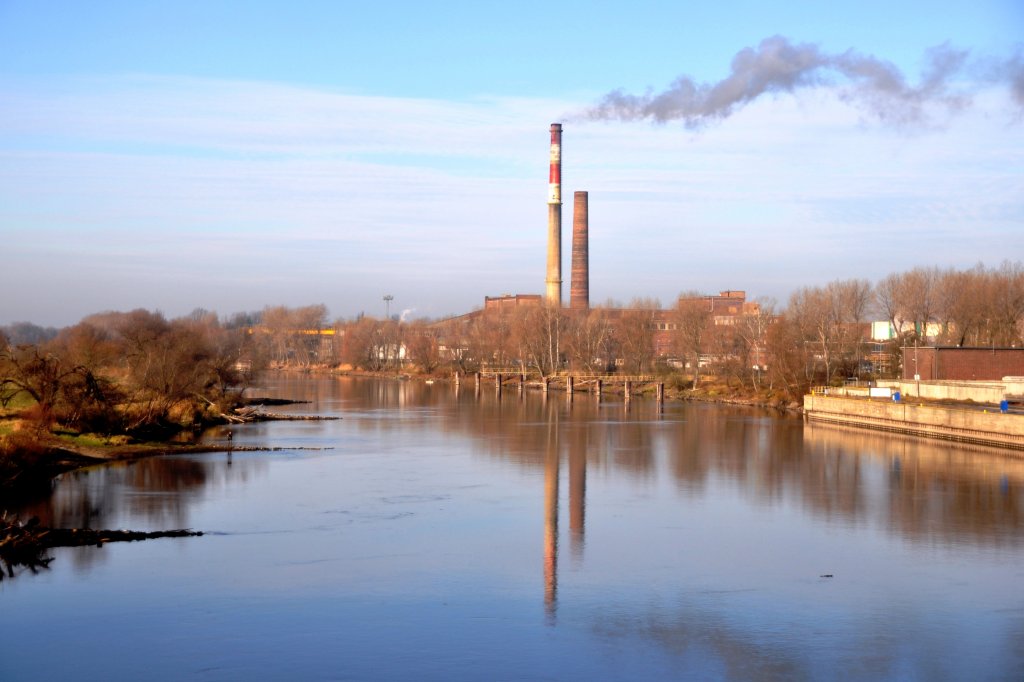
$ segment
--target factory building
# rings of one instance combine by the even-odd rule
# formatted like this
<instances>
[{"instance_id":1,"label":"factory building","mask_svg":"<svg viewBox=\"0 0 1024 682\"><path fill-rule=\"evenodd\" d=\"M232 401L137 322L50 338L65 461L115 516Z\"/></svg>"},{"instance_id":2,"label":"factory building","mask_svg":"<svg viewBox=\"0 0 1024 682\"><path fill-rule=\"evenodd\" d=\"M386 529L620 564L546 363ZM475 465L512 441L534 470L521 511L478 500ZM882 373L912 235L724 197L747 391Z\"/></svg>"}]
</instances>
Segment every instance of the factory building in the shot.
<instances>
[{"instance_id":1,"label":"factory building","mask_svg":"<svg viewBox=\"0 0 1024 682\"><path fill-rule=\"evenodd\" d=\"M543 305L563 307L562 290L562 162L563 158L562 125L554 122L550 127L548 190L547 257L544 294L507 294L485 297L483 308L462 317L469 319L481 315L510 313L524 307L538 307ZM689 301L705 306L711 321L716 326L735 325L746 315L758 314L758 304L746 301L746 293L741 290L725 290L714 296L680 297L677 307L650 311L653 350L656 357L669 357L673 351L673 333L677 330L676 309ZM571 273L570 294L567 309L576 314L583 314L590 310L589 233L589 192L576 190L573 194ZM604 310L609 319L616 322L635 310L621 308Z\"/></svg>"},{"instance_id":2,"label":"factory building","mask_svg":"<svg viewBox=\"0 0 1024 682\"><path fill-rule=\"evenodd\" d=\"M471 317L481 314L513 311L524 306L554 305L562 308L562 124L552 123L550 129L550 142L548 162L548 232L547 265L544 294L504 294L500 296L484 296L483 309L466 315ZM583 312L590 310L590 194L579 190L572 194L572 245L568 310ZM727 290L711 296L679 297L679 306L692 300L706 307L715 326L735 325L743 315L759 313L759 304L746 301L746 292L737 290ZM672 353L672 333L677 329L673 320L675 308L650 311L655 355L663 357ZM621 319L628 309L605 309L610 319Z\"/></svg>"},{"instance_id":3,"label":"factory building","mask_svg":"<svg viewBox=\"0 0 1024 682\"><path fill-rule=\"evenodd\" d=\"M1024 349L1011 347L991 347L985 348L967 347L933 346L931 347L903 347L903 380L938 381L1000 381L1008 377L1024 377Z\"/></svg>"},{"instance_id":4,"label":"factory building","mask_svg":"<svg viewBox=\"0 0 1024 682\"><path fill-rule=\"evenodd\" d=\"M542 305L544 301L542 295L528 294L505 294L495 297L485 297L483 310L486 312L495 312L512 310L521 307L528 306L537 307Z\"/></svg>"}]
</instances>

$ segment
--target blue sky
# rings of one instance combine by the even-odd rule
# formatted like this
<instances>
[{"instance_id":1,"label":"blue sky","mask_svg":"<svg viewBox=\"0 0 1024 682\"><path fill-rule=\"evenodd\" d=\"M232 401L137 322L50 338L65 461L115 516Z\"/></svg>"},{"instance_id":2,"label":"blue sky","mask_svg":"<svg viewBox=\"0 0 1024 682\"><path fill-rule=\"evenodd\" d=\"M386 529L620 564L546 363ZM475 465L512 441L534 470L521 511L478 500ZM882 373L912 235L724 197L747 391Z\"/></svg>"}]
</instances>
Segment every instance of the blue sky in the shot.
<instances>
[{"instance_id":1,"label":"blue sky","mask_svg":"<svg viewBox=\"0 0 1024 682\"><path fill-rule=\"evenodd\" d=\"M1010 87L1022 63L1024 8L1020 2L918 2L802 3L536 3L172 2L0 2L0 240L5 284L0 290L0 324L21 320L64 326L92 312L146 307L176 316L201 306L224 314L271 305L327 304L333 317L383 313L383 294L395 295L390 309L437 317L478 307L486 294L542 292L545 266L548 125L564 121L563 215L566 294L573 190L590 191L592 301L654 296L667 305L681 291L738 288L784 301L796 287L856 276L873 280L919 265L966 267L1024 258L1024 104ZM587 116L613 90L640 100L688 82L709 86L727 78L740 51L767 65L772 39L820 60L785 87L742 98L709 119ZM931 48L961 59L937 91L925 88ZM861 80L865 65L903 78L901 96ZM719 90L754 86L746 71ZM657 101L679 104L676 90Z\"/></svg>"}]
</instances>

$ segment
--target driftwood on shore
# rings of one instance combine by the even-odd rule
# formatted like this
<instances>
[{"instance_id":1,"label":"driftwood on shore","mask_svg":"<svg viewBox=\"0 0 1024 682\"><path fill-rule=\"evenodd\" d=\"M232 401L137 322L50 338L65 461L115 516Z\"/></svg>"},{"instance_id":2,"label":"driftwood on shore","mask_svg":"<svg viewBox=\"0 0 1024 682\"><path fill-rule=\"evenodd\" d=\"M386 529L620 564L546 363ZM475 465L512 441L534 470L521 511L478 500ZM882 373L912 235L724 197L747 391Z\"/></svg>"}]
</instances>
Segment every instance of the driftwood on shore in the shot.
<instances>
[{"instance_id":1,"label":"driftwood on shore","mask_svg":"<svg viewBox=\"0 0 1024 682\"><path fill-rule=\"evenodd\" d=\"M261 405L251 405L235 409L233 414L221 414L223 418L231 423L247 423L263 421L314 421L337 420L341 418L337 416L307 415L297 415L264 411Z\"/></svg>"},{"instance_id":2,"label":"driftwood on shore","mask_svg":"<svg viewBox=\"0 0 1024 682\"><path fill-rule=\"evenodd\" d=\"M40 525L38 518L34 517L23 524L4 515L0 519L0 581L5 575L13 579L15 568L24 567L34 572L49 565L53 558L45 555L46 550L57 547L100 546L109 542L138 541L157 538L202 536L203 532L184 529L148 532L140 531L48 528Z\"/></svg>"},{"instance_id":3,"label":"driftwood on shore","mask_svg":"<svg viewBox=\"0 0 1024 682\"><path fill-rule=\"evenodd\" d=\"M243 445L235 446L220 446L208 448L202 451L209 452L275 452L300 450L305 451L317 451L334 450L333 446L322 447L304 446L247 446ZM193 450L193 452L198 452L198 450Z\"/></svg>"}]
</instances>

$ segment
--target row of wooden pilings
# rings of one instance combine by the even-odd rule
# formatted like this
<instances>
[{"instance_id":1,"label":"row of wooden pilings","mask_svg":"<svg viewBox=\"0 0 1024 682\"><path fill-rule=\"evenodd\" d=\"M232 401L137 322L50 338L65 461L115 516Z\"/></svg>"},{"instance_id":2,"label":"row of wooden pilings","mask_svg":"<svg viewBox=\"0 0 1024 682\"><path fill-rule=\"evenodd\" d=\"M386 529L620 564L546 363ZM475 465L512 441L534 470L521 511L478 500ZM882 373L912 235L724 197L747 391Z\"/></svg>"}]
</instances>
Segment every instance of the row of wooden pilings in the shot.
<instances>
[{"instance_id":1,"label":"row of wooden pilings","mask_svg":"<svg viewBox=\"0 0 1024 682\"><path fill-rule=\"evenodd\" d=\"M665 396L664 383L651 381L636 381L629 378L619 379L613 376L599 377L576 377L572 375L558 376L557 380L564 380L566 400L571 402L576 391L577 379L582 379L582 383L591 383L590 392L599 400L601 400L605 382L614 383L622 383L624 399L627 404L631 401L634 384L654 383L656 390L656 399L659 409L663 409ZM487 373L495 377L494 385L496 394L501 396L507 376L514 381L518 394L522 395L528 382L525 374L515 374ZM548 394L555 379L551 377L542 377L534 381L540 388L544 395ZM484 372L475 372L474 377L474 390L479 395L483 381ZM461 376L457 371L454 375L454 381L457 388L461 385Z\"/></svg>"}]
</instances>

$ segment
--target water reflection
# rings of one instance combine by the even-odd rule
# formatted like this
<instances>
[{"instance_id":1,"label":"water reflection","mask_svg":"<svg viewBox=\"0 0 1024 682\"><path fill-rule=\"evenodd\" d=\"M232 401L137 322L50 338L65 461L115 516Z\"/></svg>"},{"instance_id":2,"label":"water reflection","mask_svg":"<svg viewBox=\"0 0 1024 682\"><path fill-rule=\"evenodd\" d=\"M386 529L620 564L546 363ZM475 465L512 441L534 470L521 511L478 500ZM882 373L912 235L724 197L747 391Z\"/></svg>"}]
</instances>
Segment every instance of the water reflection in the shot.
<instances>
[{"instance_id":1,"label":"water reflection","mask_svg":"<svg viewBox=\"0 0 1024 682\"><path fill-rule=\"evenodd\" d=\"M322 410L357 410L439 421L442 429L472 436L478 441L478 453L548 470L564 456L570 461L570 538L582 550L585 479L588 466L609 469L646 479L656 475L658 457L663 455L681 490L694 494L705 488L711 476L728 478L762 501L774 504L795 493L812 513L825 517L857 521L865 517L889 517L883 525L896 532L962 535L965 530L980 539L1011 538L1017 543L1022 519L1020 488L1024 480L1024 463L1006 453L819 424L808 424L747 409L704 405L670 405L662 422L654 405L637 400L627 413L622 404L582 395L571 403L533 391L481 392L409 381L312 381L303 376L283 375L269 391L311 401ZM865 478L865 457L891 461L891 477L885 482ZM404 428L393 419L361 419L357 427L366 432ZM257 438L272 424L251 432Z\"/></svg>"},{"instance_id":2,"label":"water reflection","mask_svg":"<svg viewBox=\"0 0 1024 682\"><path fill-rule=\"evenodd\" d=\"M560 456L558 445L557 430L554 423L549 423L544 474L544 503L545 507L544 520L544 602L549 619L553 619L556 611L558 578L558 536Z\"/></svg>"},{"instance_id":3,"label":"water reflection","mask_svg":"<svg viewBox=\"0 0 1024 682\"><path fill-rule=\"evenodd\" d=\"M255 394L313 401L276 410L337 414L341 421L252 424L235 429L234 443L332 449L163 458L78 472L61 483L53 499L32 511L55 525L190 527L192 514L220 534L179 546L192 559L174 572L159 574L170 595L138 609L190 625L216 614L211 630L168 629L203 664L238 672L240 663L208 654L208 640L255 642L238 657L258 672L280 660L308 662L304 677L375 678L371 666L383 660L386 679L404 679L431 665L451 678L664 678L827 679L842 669L855 678L967 678L974 666L998 676L1022 661L1020 599L1011 597L1020 556L1024 463L1001 452L815 424L747 408L669 403L662 414L652 401L578 395L571 402L557 392L474 390L474 386L280 375ZM163 566L173 546L146 543L151 566ZM95 579L71 585L68 592L101 583L120 566L112 560ZM82 551L74 560L88 562L106 554ZM121 580L132 580L135 564L122 568ZM195 590L191 611L178 602ZM520 651L542 652L529 663Z\"/></svg>"},{"instance_id":4,"label":"water reflection","mask_svg":"<svg viewBox=\"0 0 1024 682\"><path fill-rule=\"evenodd\" d=\"M808 503L815 511L833 512L832 500L838 501L839 510L850 519L872 521L907 539L915 541L971 542L980 545L1019 545L1023 542L1024 500L1021 490L1024 479L1024 461L1007 451L854 429L838 426L809 423L803 427L807 451L806 466L823 482L821 494L809 485L802 486ZM887 472L884 480L865 480L862 469L881 463Z\"/></svg>"},{"instance_id":5,"label":"water reflection","mask_svg":"<svg viewBox=\"0 0 1024 682\"><path fill-rule=\"evenodd\" d=\"M751 409L695 404L669 404L663 418L653 401L634 400L628 412L622 403L581 393L572 402L535 391L476 391L410 381L382 381L341 378L325 380L283 373L252 395L291 398L309 403L274 408L279 411L336 413L370 441L383 433L416 427L421 422L450 435L472 437L475 456L495 459L544 472L545 566L557 567L559 468L563 460L568 463L568 540L573 556L583 557L588 470L651 482L664 475L674 480L680 495L702 496L714 480L729 480L757 503L779 506L794 499L813 515L828 520L872 524L906 538L985 544L1022 543L1024 462L1005 452L781 418ZM22 514L39 516L45 525L91 527L109 526L123 517L144 518L152 528L187 526L189 505L209 487L239 484L266 472L262 454L230 457L215 454L192 458L158 458L87 469L67 475L51 499L31 504ZM237 444L267 444L281 432L282 424L260 423L235 430ZM327 423L313 423L291 427L289 442L295 445L322 445ZM211 432L206 440L220 439L219 432Z\"/></svg>"},{"instance_id":6,"label":"water reflection","mask_svg":"<svg viewBox=\"0 0 1024 682\"><path fill-rule=\"evenodd\" d=\"M579 561L583 556L585 528L586 496L587 455L589 447L588 438L589 431L585 429L573 429L569 434L569 521L572 556Z\"/></svg>"},{"instance_id":7,"label":"water reflection","mask_svg":"<svg viewBox=\"0 0 1024 682\"><path fill-rule=\"evenodd\" d=\"M557 428L557 420L549 423L549 437L544 469L544 582L545 588L544 601L549 620L553 624L557 606L557 594L558 576L560 472L562 457L559 445L561 431ZM588 449L587 437L590 430L573 428L566 431L569 466L568 496L569 500L569 537L572 556L577 563L583 560L585 529L587 455Z\"/></svg>"},{"instance_id":8,"label":"water reflection","mask_svg":"<svg viewBox=\"0 0 1024 682\"><path fill-rule=\"evenodd\" d=\"M243 484L266 473L267 464L252 454L240 460L223 453L191 457L157 457L90 467L64 474L49 498L35 501L17 511L21 518L39 517L42 526L62 528L124 529L149 531L185 528L190 526L189 513L192 506L212 489ZM106 557L104 552L81 551L72 553L73 562L80 568L87 568Z\"/></svg>"}]
</instances>

